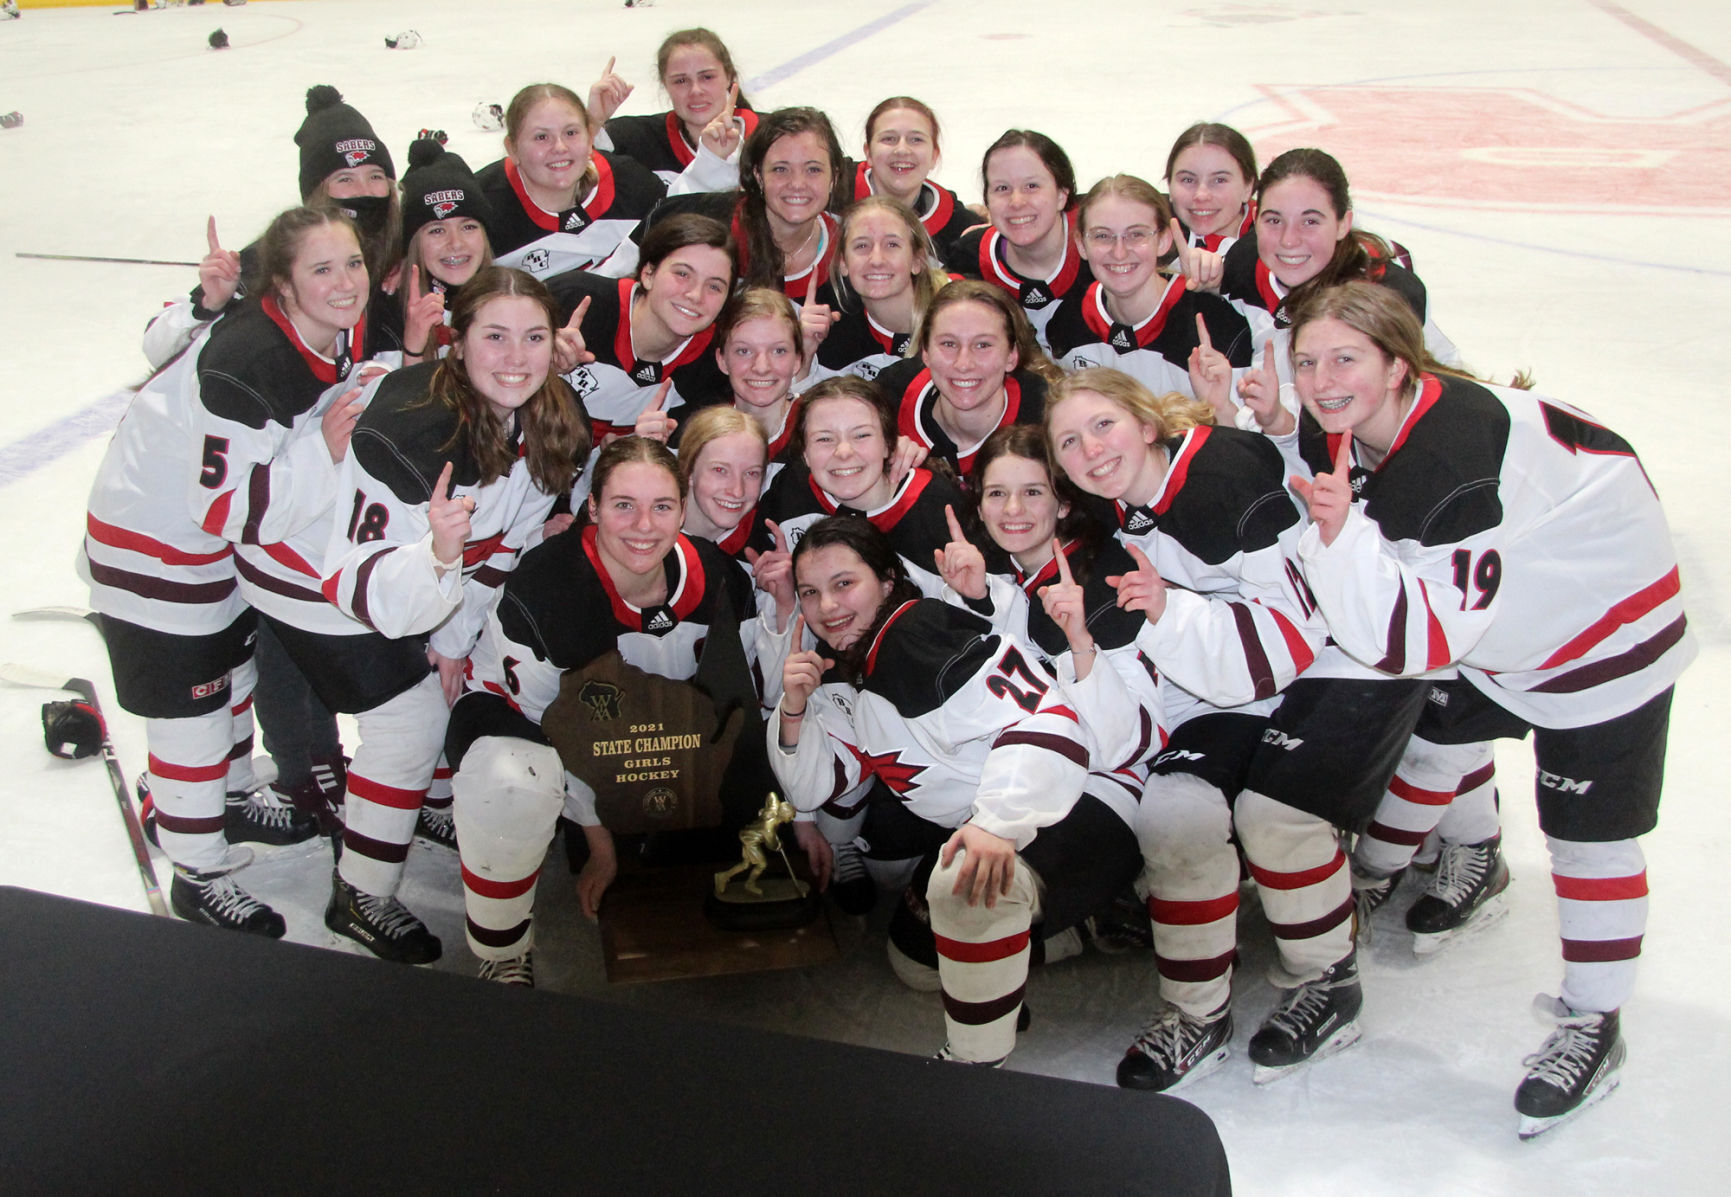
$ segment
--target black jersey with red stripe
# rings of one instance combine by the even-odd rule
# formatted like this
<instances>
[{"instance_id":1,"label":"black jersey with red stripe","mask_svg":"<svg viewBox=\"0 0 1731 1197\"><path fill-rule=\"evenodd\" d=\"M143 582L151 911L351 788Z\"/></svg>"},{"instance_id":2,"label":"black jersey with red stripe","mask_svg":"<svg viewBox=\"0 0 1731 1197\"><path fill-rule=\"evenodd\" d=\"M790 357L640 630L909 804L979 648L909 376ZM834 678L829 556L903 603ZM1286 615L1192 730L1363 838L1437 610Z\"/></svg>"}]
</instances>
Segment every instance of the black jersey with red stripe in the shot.
<instances>
[{"instance_id":1,"label":"black jersey with red stripe","mask_svg":"<svg viewBox=\"0 0 1731 1197\"><path fill-rule=\"evenodd\" d=\"M817 292L813 302L829 306L838 317L819 346L815 360L823 376L849 374L868 379L875 379L881 371L905 357L913 334L892 332L873 320L856 296L846 308L840 304L835 284L832 280L824 283Z\"/></svg>"},{"instance_id":2,"label":"black jersey with red stripe","mask_svg":"<svg viewBox=\"0 0 1731 1197\"><path fill-rule=\"evenodd\" d=\"M742 193L738 191L691 193L667 197L658 204L635 236L640 241L649 228L670 216L685 213L696 213L709 216L729 226L736 244L738 269L741 280L749 276L750 262L746 232L741 218ZM832 214L825 213L819 251L811 266L801 274L782 277L780 288L797 305L801 305L829 280L830 249L837 234L838 222Z\"/></svg>"},{"instance_id":3,"label":"black jersey with red stripe","mask_svg":"<svg viewBox=\"0 0 1731 1197\"><path fill-rule=\"evenodd\" d=\"M1108 311L1106 291L1097 281L1080 292L1073 292L1060 306L1046 330L1052 356L1068 369L1102 366L1119 369L1137 378L1156 394L1172 391L1193 395L1188 373L1189 355L1201 344L1195 321L1200 314L1208 330L1211 345L1226 357L1233 370L1252 366L1253 332L1248 322L1230 302L1216 295L1188 290L1182 277L1169 278L1164 296L1154 312L1137 325L1120 323Z\"/></svg>"},{"instance_id":4,"label":"black jersey with red stripe","mask_svg":"<svg viewBox=\"0 0 1731 1197\"><path fill-rule=\"evenodd\" d=\"M1285 328L1290 324L1289 314L1284 308L1285 288L1280 286L1259 255L1257 233L1253 230L1233 243L1225 255L1220 293L1222 297L1239 304L1262 309L1273 316L1278 327ZM1394 261L1379 260L1374 262L1365 279L1388 287L1405 299L1422 323L1427 315L1426 288L1417 275Z\"/></svg>"},{"instance_id":5,"label":"black jersey with red stripe","mask_svg":"<svg viewBox=\"0 0 1731 1197\"><path fill-rule=\"evenodd\" d=\"M504 158L481 169L476 177L495 214L488 233L497 263L516 267L542 278L574 269L586 269L605 259L655 207L665 193L665 183L631 158L594 151L591 157L597 180L587 195L571 207L556 213L543 210L529 195L515 163Z\"/></svg>"},{"instance_id":6,"label":"black jersey with red stripe","mask_svg":"<svg viewBox=\"0 0 1731 1197\"><path fill-rule=\"evenodd\" d=\"M1007 262L1003 235L989 224L970 229L957 238L946 261L948 268L967 278L987 281L1016 296L1044 345L1045 329L1063 299L1074 291L1084 289L1095 279L1073 238L1067 238L1065 258L1053 275L1044 279L1029 278L1018 273Z\"/></svg>"},{"instance_id":7,"label":"black jersey with red stripe","mask_svg":"<svg viewBox=\"0 0 1731 1197\"><path fill-rule=\"evenodd\" d=\"M928 179L923 184L913 206L916 215L931 238L941 260L948 260L953 246L963 233L985 223L979 215L968 208L956 193ZM866 162L855 162L853 166L853 200L858 201L876 193L874 173Z\"/></svg>"},{"instance_id":8,"label":"black jersey with red stripe","mask_svg":"<svg viewBox=\"0 0 1731 1197\"><path fill-rule=\"evenodd\" d=\"M565 374L589 415L596 444L607 434L628 435L664 380L673 380L665 408L677 417L708 404L730 401L731 390L712 353L713 328L707 328L687 339L663 359L637 359L633 345L631 309L639 285L633 280L612 278L577 270L548 279L548 286L559 305L561 320L567 320L585 297L591 301L579 328L587 349L596 359Z\"/></svg>"},{"instance_id":9,"label":"black jersey with red stripe","mask_svg":"<svg viewBox=\"0 0 1731 1197\"><path fill-rule=\"evenodd\" d=\"M986 438L967 446L958 446L935 418L940 394L923 360L917 357L900 361L883 370L876 381L898 410L898 433L925 447L931 455L948 461L964 479L971 472L975 456ZM1038 424L1043 420L1047 388L1044 378L1019 368L1005 378L1003 414L992 431L1014 424Z\"/></svg>"},{"instance_id":10,"label":"black jersey with red stripe","mask_svg":"<svg viewBox=\"0 0 1731 1197\"><path fill-rule=\"evenodd\" d=\"M647 115L616 116L606 123L605 132L611 140L614 153L628 157L668 182L684 171L696 157L697 148L688 141L682 123L673 111ZM744 123L744 135L749 136L758 126L758 114L750 109L736 108L733 116Z\"/></svg>"}]
</instances>

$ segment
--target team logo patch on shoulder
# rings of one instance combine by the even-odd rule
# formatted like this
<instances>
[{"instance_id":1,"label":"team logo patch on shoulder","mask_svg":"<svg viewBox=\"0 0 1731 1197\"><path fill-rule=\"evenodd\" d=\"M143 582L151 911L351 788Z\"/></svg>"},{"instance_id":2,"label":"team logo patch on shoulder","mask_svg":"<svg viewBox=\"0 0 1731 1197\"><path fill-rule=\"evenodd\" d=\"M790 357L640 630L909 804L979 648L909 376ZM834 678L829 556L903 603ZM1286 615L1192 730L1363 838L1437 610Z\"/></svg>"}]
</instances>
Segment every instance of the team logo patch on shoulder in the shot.
<instances>
[{"instance_id":1,"label":"team logo patch on shoulder","mask_svg":"<svg viewBox=\"0 0 1731 1197\"><path fill-rule=\"evenodd\" d=\"M570 374L566 376L579 398L586 398L598 390L598 383L587 367L579 367Z\"/></svg>"},{"instance_id":2,"label":"team logo patch on shoulder","mask_svg":"<svg viewBox=\"0 0 1731 1197\"><path fill-rule=\"evenodd\" d=\"M526 272L537 275L546 271L550 264L550 254L545 248L539 248L530 251L523 256L522 267Z\"/></svg>"}]
</instances>

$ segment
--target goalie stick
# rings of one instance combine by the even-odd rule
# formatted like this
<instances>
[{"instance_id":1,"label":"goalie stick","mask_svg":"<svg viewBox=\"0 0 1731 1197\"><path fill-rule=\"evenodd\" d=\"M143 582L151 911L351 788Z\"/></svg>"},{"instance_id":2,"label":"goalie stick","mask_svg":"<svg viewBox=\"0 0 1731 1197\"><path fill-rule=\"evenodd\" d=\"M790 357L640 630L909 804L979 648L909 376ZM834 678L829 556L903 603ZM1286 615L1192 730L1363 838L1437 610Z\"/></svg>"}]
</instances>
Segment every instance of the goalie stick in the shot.
<instances>
[{"instance_id":1,"label":"goalie stick","mask_svg":"<svg viewBox=\"0 0 1731 1197\"><path fill-rule=\"evenodd\" d=\"M118 761L94 687L89 680L77 677L63 678L15 664L0 665L0 680L16 686L62 690L75 694L97 712L102 725L101 752L115 797L121 810L138 869L152 913L166 918L170 916L150 856L139 817L132 805L123 773Z\"/></svg>"}]
</instances>

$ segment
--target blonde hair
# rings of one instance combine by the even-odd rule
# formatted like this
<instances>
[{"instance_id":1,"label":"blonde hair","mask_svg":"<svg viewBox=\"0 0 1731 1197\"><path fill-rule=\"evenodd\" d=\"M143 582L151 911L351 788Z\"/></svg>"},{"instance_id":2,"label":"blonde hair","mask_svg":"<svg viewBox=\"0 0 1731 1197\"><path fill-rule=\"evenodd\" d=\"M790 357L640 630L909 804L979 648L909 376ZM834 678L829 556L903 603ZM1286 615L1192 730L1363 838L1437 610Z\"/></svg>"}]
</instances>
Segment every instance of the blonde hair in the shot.
<instances>
[{"instance_id":1,"label":"blonde hair","mask_svg":"<svg viewBox=\"0 0 1731 1197\"><path fill-rule=\"evenodd\" d=\"M859 299L851 284L839 268L853 224L860 217L874 211L884 212L900 222L910 242L915 261L921 268L912 278L914 324L916 328L935 296L949 281L930 236L918 216L904 204L885 195L870 195L848 206L842 214L831 256L829 276L840 307L850 311Z\"/></svg>"},{"instance_id":2,"label":"blonde hair","mask_svg":"<svg viewBox=\"0 0 1731 1197\"><path fill-rule=\"evenodd\" d=\"M1152 184L1137 176L1121 173L1103 178L1093 185L1079 203L1075 228L1076 241L1085 247L1086 223L1090 209L1102 199L1115 197L1147 207L1154 213L1154 231L1156 240L1167 231L1174 216L1168 197ZM1177 255L1177 249L1174 245L1158 260L1160 265L1168 265Z\"/></svg>"},{"instance_id":3,"label":"blonde hair","mask_svg":"<svg viewBox=\"0 0 1731 1197\"><path fill-rule=\"evenodd\" d=\"M1045 425L1049 442L1053 413L1064 400L1082 392L1096 393L1127 412L1142 426L1154 430L1157 440L1169 440L1195 427L1215 423L1212 409L1204 402L1173 392L1157 396L1139 381L1119 370L1093 366L1067 374L1049 389L1045 410Z\"/></svg>"},{"instance_id":4,"label":"blonde hair","mask_svg":"<svg viewBox=\"0 0 1731 1197\"><path fill-rule=\"evenodd\" d=\"M689 491L690 480L704 449L713 442L731 435L749 434L763 447L765 464L768 456L768 440L760 424L748 414L726 405L708 405L687 420L678 448L678 468L683 490Z\"/></svg>"}]
</instances>

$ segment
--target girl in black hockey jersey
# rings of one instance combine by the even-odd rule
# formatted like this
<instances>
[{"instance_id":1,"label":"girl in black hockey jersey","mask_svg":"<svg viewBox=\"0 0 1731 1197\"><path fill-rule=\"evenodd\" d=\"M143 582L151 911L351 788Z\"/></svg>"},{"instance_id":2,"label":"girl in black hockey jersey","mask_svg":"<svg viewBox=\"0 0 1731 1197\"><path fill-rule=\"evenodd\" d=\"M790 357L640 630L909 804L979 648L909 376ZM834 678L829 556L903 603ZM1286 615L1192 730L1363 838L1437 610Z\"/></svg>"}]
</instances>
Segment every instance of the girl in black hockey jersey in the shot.
<instances>
[{"instance_id":1,"label":"girl in black hockey jersey","mask_svg":"<svg viewBox=\"0 0 1731 1197\"><path fill-rule=\"evenodd\" d=\"M380 383L355 431L340 485L337 520L324 561L322 595L354 620L344 634L305 637L327 659L311 675L366 671L371 692L388 696L358 710L362 741L353 763L342 854L327 924L387 957L421 961L439 946L394 899L409 842L421 818L424 835L451 844L449 798L426 820L421 801L443 741L444 707L461 693L463 668L500 586L588 454L589 432L580 403L552 368L556 306L544 286L520 271L491 266L453 294L452 345L447 357L390 374ZM357 679L342 678L341 687L359 692Z\"/></svg>"},{"instance_id":2,"label":"girl in black hockey jersey","mask_svg":"<svg viewBox=\"0 0 1731 1197\"><path fill-rule=\"evenodd\" d=\"M965 609L919 595L887 539L863 519L833 516L811 527L793 553L802 620L815 636L815 647L789 653L783 672L783 695L769 730L773 766L794 806L809 811L875 777L890 797L869 810L863 835L874 843L895 838L929 858L914 887L928 905L944 999L947 1040L939 1058L998 1064L1014 1046L1033 938L1046 938L1079 922L1135 874L1139 856L1123 818L1083 789L1090 761L1087 737L1029 646Z\"/></svg>"},{"instance_id":3,"label":"girl in black hockey jersey","mask_svg":"<svg viewBox=\"0 0 1731 1197\"><path fill-rule=\"evenodd\" d=\"M1190 255L1188 247L1175 246L1170 228L1173 212L1160 192L1141 178L1120 174L1103 179L1092 187L1077 210L1076 235L1096 281L1066 297L1046 330L1053 355L1068 369L1105 365L1129 373L1155 394L1174 392L1197 398L1191 379L1192 358L1205 340L1235 379L1251 365L1252 335L1249 323L1224 298L1191 288L1185 276L1168 274L1161 267L1175 255ZM1214 409L1217 422L1232 424L1237 410L1227 401Z\"/></svg>"},{"instance_id":4,"label":"girl in black hockey jersey","mask_svg":"<svg viewBox=\"0 0 1731 1197\"><path fill-rule=\"evenodd\" d=\"M1250 322L1257 338L1257 368L1237 379L1239 402L1251 410L1262 427L1275 436L1291 433L1296 407L1280 405L1280 385L1290 381L1289 324L1291 310L1309 294L1341 282L1364 279L1392 288L1406 300L1424 324L1427 349L1439 363L1457 363L1459 353L1430 317L1426 289L1417 276L1398 262L1399 253L1380 237L1355 228L1346 175L1337 160L1319 149L1289 149L1271 161L1258 182L1256 223L1252 233L1238 240L1227 253L1221 292ZM1201 367L1214 386L1208 398L1213 407L1227 400L1221 363L1212 360Z\"/></svg>"},{"instance_id":5,"label":"girl in black hockey jersey","mask_svg":"<svg viewBox=\"0 0 1731 1197\"><path fill-rule=\"evenodd\" d=\"M732 407L715 405L700 410L684 425L678 449L679 470L688 496L683 530L688 536L704 538L719 545L729 556L748 564L747 549L753 549L752 557L769 547L768 533L758 518L758 503L763 489L768 445L761 427L751 416Z\"/></svg>"},{"instance_id":6,"label":"girl in black hockey jersey","mask_svg":"<svg viewBox=\"0 0 1731 1197\"><path fill-rule=\"evenodd\" d=\"M540 278L591 267L606 259L661 199L667 188L655 175L629 158L615 158L592 147L585 104L570 90L555 83L541 83L520 90L505 111L505 158L482 168L477 177L497 216L492 245L499 264L521 268Z\"/></svg>"},{"instance_id":7,"label":"girl in black hockey jersey","mask_svg":"<svg viewBox=\"0 0 1731 1197\"><path fill-rule=\"evenodd\" d=\"M821 517L839 512L861 514L888 537L923 594L940 595L943 583L934 566L935 557L951 539L945 509L959 513L965 509L962 491L945 475L918 466L896 479L890 468L896 441L896 415L874 383L849 374L821 382L801 397L794 436L801 460L781 471L762 499L760 514L783 528L792 542Z\"/></svg>"},{"instance_id":8,"label":"girl in black hockey jersey","mask_svg":"<svg viewBox=\"0 0 1731 1197\"><path fill-rule=\"evenodd\" d=\"M1154 763L1141 809L1152 821L1145 842L1156 884L1149 904L1157 942L1174 945L1159 963L1167 1007L1133 1043L1118 1073L1120 1085L1164 1090L1219 1066L1231 1041L1230 979L1234 955L1239 860L1231 842L1230 801L1242 785L1280 693L1310 666L1323 640L1293 565L1303 520L1286 492L1282 455L1263 435L1209 425L1205 407L1176 395L1157 397L1121 371L1093 368L1070 374L1052 390L1045 424L1055 459L1077 488L1111 502L1118 521L1117 536L1138 568L1115 577L1119 607L1146 615L1136 645L1158 669L1169 742Z\"/></svg>"},{"instance_id":9,"label":"girl in black hockey jersey","mask_svg":"<svg viewBox=\"0 0 1731 1197\"><path fill-rule=\"evenodd\" d=\"M566 375L587 408L598 449L607 438L638 431L641 417L652 417L640 431L665 441L664 413L718 401L728 392L712 353L713 327L731 293L734 277L733 241L723 224L696 213L685 213L656 223L646 235L636 279L617 279L582 271L555 277L548 285L565 313L577 321L571 346L584 363Z\"/></svg>"},{"instance_id":10,"label":"girl in black hockey jersey","mask_svg":"<svg viewBox=\"0 0 1731 1197\"><path fill-rule=\"evenodd\" d=\"M1253 198L1258 178L1255 154L1248 140L1233 127L1213 122L1197 122L1180 134L1169 153L1164 176L1168 184L1172 206L1190 246L1223 255L1232 243L1252 230L1255 211Z\"/></svg>"},{"instance_id":11,"label":"girl in black hockey jersey","mask_svg":"<svg viewBox=\"0 0 1731 1197\"><path fill-rule=\"evenodd\" d=\"M869 379L905 356L912 336L936 294L948 282L924 227L909 209L896 200L871 195L850 205L842 216L830 271L831 278L801 312L811 364L808 382L849 372Z\"/></svg>"},{"instance_id":12,"label":"girl in black hockey jersey","mask_svg":"<svg viewBox=\"0 0 1731 1197\"><path fill-rule=\"evenodd\" d=\"M928 178L941 158L939 123L935 114L924 102L908 96L894 96L880 102L869 114L865 126L865 159L855 165L852 196L855 202L874 195L896 200L915 214L942 257L965 230L984 222L964 204L958 195Z\"/></svg>"},{"instance_id":13,"label":"girl in black hockey jersey","mask_svg":"<svg viewBox=\"0 0 1731 1197\"><path fill-rule=\"evenodd\" d=\"M1045 329L1062 299L1093 280L1072 235L1072 218L1077 196L1074 170L1065 152L1052 139L1036 131L1008 130L987 149L982 162L982 178L991 227L972 229L956 240L948 265L966 277L983 279L1016 296L1043 345Z\"/></svg>"},{"instance_id":14,"label":"girl in black hockey jersey","mask_svg":"<svg viewBox=\"0 0 1731 1197\"><path fill-rule=\"evenodd\" d=\"M795 107L764 114L741 150L739 191L671 197L656 209L647 229L676 214L700 212L729 224L738 247L738 272L747 285L778 288L797 304L803 304L826 280L837 226L831 214L846 203L841 145L828 118L815 108ZM627 244L603 269L614 274L629 273L636 261L633 247Z\"/></svg>"},{"instance_id":15,"label":"girl in black hockey jersey","mask_svg":"<svg viewBox=\"0 0 1731 1197\"><path fill-rule=\"evenodd\" d=\"M750 415L763 431L769 448L765 480L766 488L785 465L799 457L793 436L798 400L792 393L793 382L803 367L799 314L781 290L752 287L734 295L717 324L716 361L727 378L734 409Z\"/></svg>"},{"instance_id":16,"label":"girl in black hockey jersey","mask_svg":"<svg viewBox=\"0 0 1731 1197\"><path fill-rule=\"evenodd\" d=\"M1631 993L1646 915L1646 868L1637 838L1656 823L1673 686L1696 650L1682 609L1677 561L1656 495L1630 445L1576 409L1518 390L1485 387L1457 375L1428 373L1423 331L1413 311L1385 288L1355 283L1321 292L1293 313L1294 371L1307 416L1303 436L1314 477L1293 479L1314 520L1299 546L1303 569L1333 638L1348 652L1388 674L1408 676L1458 665L1458 680L1420 684L1447 700L1427 703L1407 756L1445 765L1449 747L1495 737L1535 737L1539 823L1546 835L1559 902L1564 964L1562 995L1542 1003L1560 1027L1533 1057L1515 1098L1524 1138L1554 1126L1612 1091L1624 1056L1618 1012ZM1317 860L1336 811L1303 803L1269 812L1296 868Z\"/></svg>"},{"instance_id":17,"label":"girl in black hockey jersey","mask_svg":"<svg viewBox=\"0 0 1731 1197\"><path fill-rule=\"evenodd\" d=\"M757 127L757 115L739 91L739 76L727 47L713 31L699 27L669 33L657 51L656 75L670 102L672 110L651 115L612 116L632 88L608 70L591 94L591 116L606 122L594 141L598 148L628 156L655 173L674 194L730 190L738 186L737 152L742 140Z\"/></svg>"},{"instance_id":18,"label":"girl in black hockey jersey","mask_svg":"<svg viewBox=\"0 0 1731 1197\"><path fill-rule=\"evenodd\" d=\"M230 874L251 857L229 851L227 838L257 839L272 820L302 840L317 830L311 819L249 801L253 612L239 584L239 574L256 570L257 554L306 527L329 498L356 413L350 368L363 353L368 274L354 225L337 210L294 208L275 218L258 245L263 290L141 388L116 433L93 486L79 569L102 616L121 705L148 720L150 809L156 838L175 865L170 902L181 917L271 936L283 935L284 919L236 885Z\"/></svg>"},{"instance_id":19,"label":"girl in black hockey jersey","mask_svg":"<svg viewBox=\"0 0 1731 1197\"><path fill-rule=\"evenodd\" d=\"M949 284L936 295L918 329L917 355L890 365L876 380L897 411L901 439L946 462L963 478L972 471L974 455L990 433L1010 424L1040 422L1044 412L1046 387L1061 375L1035 339L1033 331L1014 299L1001 289L979 281L965 280Z\"/></svg>"},{"instance_id":20,"label":"girl in black hockey jersey","mask_svg":"<svg viewBox=\"0 0 1731 1197\"><path fill-rule=\"evenodd\" d=\"M681 534L685 503L677 463L665 446L645 438L628 436L612 443L600 454L588 507L589 525L551 537L528 553L507 582L474 656L468 691L453 710L448 752L457 768L454 783L470 947L483 962L481 976L508 983L531 985L532 914L535 880L563 808L582 826L590 851L577 883L583 911L594 918L617 869L612 837L596 818L593 790L567 770L538 727L543 713L559 692L562 676L616 649L631 666L680 682L694 677L704 642L725 607L736 620L748 660L779 638L791 611L753 619L750 580L714 543Z\"/></svg>"}]
</instances>

